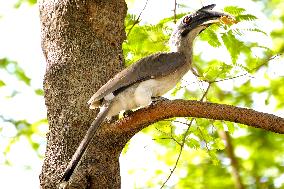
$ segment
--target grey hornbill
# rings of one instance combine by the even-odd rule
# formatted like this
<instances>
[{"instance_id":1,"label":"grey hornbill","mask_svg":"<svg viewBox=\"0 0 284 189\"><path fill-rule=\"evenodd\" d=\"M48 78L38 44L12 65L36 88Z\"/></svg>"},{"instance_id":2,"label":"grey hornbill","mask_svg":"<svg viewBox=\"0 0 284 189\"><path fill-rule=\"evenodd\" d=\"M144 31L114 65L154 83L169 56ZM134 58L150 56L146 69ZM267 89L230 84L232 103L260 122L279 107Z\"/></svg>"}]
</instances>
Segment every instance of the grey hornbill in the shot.
<instances>
[{"instance_id":1,"label":"grey hornbill","mask_svg":"<svg viewBox=\"0 0 284 189\"><path fill-rule=\"evenodd\" d=\"M175 46L175 51L168 53L159 53L151 55L140 60L129 67L123 70L112 78L95 93L88 102L91 109L100 107L100 111L96 118L91 125L86 135L71 160L61 180L62 181L68 181L87 147L99 126L106 117L110 118L123 110L129 110L149 105L151 102L153 97L159 97L174 87L178 83L185 73L192 69L192 64L193 42L197 35L213 23L218 22L224 18L233 19L230 15L212 10L216 5L212 4L201 8L197 11L182 18L181 21L172 35L171 40L172 45Z\"/></svg>"}]
</instances>

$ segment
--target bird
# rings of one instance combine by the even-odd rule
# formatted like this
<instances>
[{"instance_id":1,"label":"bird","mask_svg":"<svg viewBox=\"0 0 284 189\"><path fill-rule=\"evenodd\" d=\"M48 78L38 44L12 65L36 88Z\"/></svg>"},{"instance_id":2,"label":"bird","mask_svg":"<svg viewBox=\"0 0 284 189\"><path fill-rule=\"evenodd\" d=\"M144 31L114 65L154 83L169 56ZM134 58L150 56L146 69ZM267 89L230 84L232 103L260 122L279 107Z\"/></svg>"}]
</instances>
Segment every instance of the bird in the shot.
<instances>
[{"instance_id":1,"label":"bird","mask_svg":"<svg viewBox=\"0 0 284 189\"><path fill-rule=\"evenodd\" d=\"M183 17L177 25L171 36L170 41L172 48L171 52L162 52L151 55L141 59L135 63L118 73L105 84L96 92L93 95L88 102L90 109L101 108L96 118L92 123L84 138L77 149L67 167L61 179L62 182L67 182L70 178L73 172L87 148L90 142L100 125L105 119L109 119L123 111L131 110L146 106L151 103L153 98L158 98L173 88L190 69L195 74L197 74L192 66L193 46L194 39L204 30L213 23L217 23L221 20L234 20L233 16L222 12L212 11L216 4L212 4L203 7L196 11Z\"/></svg>"}]
</instances>

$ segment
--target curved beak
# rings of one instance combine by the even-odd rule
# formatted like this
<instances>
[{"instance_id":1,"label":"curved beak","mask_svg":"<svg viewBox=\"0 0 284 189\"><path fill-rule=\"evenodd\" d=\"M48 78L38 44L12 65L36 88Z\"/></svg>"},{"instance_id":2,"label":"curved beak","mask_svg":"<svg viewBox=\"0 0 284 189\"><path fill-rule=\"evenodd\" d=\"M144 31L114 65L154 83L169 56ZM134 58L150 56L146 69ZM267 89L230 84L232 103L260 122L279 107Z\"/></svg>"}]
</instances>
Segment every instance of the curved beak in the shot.
<instances>
[{"instance_id":1,"label":"curved beak","mask_svg":"<svg viewBox=\"0 0 284 189\"><path fill-rule=\"evenodd\" d=\"M216 6L213 4L211 5L210 5L203 7L197 11L193 14L192 14L190 23L189 24L184 30L182 33L182 36L184 36L188 34L192 29L202 26L204 26L206 27L214 23L216 23L221 22L225 20L228 21L223 23L234 23L236 22L234 17L231 15L221 12L213 11L212 9Z\"/></svg>"}]
</instances>

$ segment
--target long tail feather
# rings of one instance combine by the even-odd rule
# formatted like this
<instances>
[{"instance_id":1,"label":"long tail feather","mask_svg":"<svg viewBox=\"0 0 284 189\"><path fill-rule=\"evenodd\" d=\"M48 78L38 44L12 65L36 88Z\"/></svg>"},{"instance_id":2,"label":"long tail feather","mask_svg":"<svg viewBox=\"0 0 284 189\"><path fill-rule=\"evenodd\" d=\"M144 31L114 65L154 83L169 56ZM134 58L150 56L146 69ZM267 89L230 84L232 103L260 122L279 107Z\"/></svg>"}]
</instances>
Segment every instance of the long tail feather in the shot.
<instances>
[{"instance_id":1,"label":"long tail feather","mask_svg":"<svg viewBox=\"0 0 284 189\"><path fill-rule=\"evenodd\" d=\"M84 138L81 142L79 146L74 154L65 171L60 181L61 182L65 182L69 181L69 180L81 158L86 150L93 137L101 124L104 120L108 113L112 103L112 101L107 101L101 108L96 118L92 123L87 132Z\"/></svg>"}]
</instances>

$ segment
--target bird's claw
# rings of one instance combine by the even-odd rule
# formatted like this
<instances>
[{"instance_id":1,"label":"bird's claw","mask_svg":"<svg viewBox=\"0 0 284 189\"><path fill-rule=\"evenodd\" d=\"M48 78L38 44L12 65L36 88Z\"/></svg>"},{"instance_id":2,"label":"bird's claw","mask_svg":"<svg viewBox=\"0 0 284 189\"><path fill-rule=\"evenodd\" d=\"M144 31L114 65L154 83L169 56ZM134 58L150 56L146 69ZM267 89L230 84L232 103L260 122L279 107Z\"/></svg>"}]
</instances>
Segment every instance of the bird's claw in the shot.
<instances>
[{"instance_id":1,"label":"bird's claw","mask_svg":"<svg viewBox=\"0 0 284 189\"><path fill-rule=\"evenodd\" d=\"M112 116L110 119L106 119L106 121L108 124L113 123L119 119L119 115L114 115L116 116Z\"/></svg>"},{"instance_id":2,"label":"bird's claw","mask_svg":"<svg viewBox=\"0 0 284 189\"><path fill-rule=\"evenodd\" d=\"M152 104L157 104L155 103L163 101L167 101L170 100L166 98L161 96L157 96L159 97L153 97L151 98L152 102Z\"/></svg>"},{"instance_id":3,"label":"bird's claw","mask_svg":"<svg viewBox=\"0 0 284 189\"><path fill-rule=\"evenodd\" d=\"M133 113L133 111L131 110L127 110L123 112L123 116L124 118L127 117Z\"/></svg>"}]
</instances>

